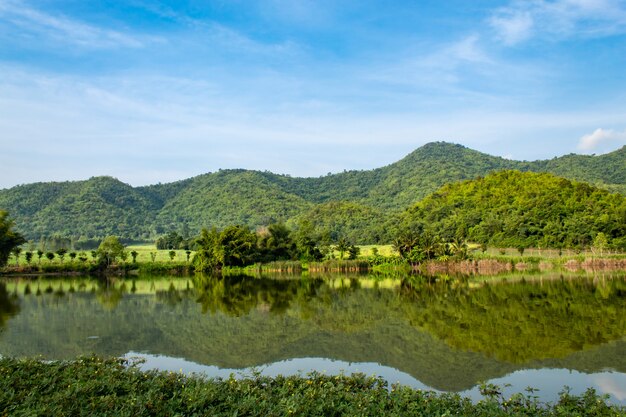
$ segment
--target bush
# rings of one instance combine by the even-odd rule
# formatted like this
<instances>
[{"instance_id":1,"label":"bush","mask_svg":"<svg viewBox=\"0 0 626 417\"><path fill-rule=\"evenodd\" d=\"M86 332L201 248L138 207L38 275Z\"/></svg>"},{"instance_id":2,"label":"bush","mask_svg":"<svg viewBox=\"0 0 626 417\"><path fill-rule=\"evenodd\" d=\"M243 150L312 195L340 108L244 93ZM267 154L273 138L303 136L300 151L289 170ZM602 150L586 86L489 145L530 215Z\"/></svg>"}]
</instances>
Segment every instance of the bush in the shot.
<instances>
[{"instance_id":1,"label":"bush","mask_svg":"<svg viewBox=\"0 0 626 417\"><path fill-rule=\"evenodd\" d=\"M393 385L390 390L383 379L365 376L361 374L332 376L313 373L306 377L295 376L270 378L256 374L246 379L206 379L200 376L179 373L151 371L143 372L123 358L103 359L95 357L83 357L74 361L48 362L33 359L19 360L8 358L0 358L0 407L6 415L74 415L159 416L181 415L216 416L244 415L249 416L339 416L348 415L371 416L425 415L496 416L611 416L624 415L626 408L608 404L606 397L598 396L592 389L580 396L572 396L565 390L556 404L542 404L530 395L518 394L505 401L497 386L489 385L481 387L485 399L475 404L457 394L441 394Z\"/></svg>"}]
</instances>

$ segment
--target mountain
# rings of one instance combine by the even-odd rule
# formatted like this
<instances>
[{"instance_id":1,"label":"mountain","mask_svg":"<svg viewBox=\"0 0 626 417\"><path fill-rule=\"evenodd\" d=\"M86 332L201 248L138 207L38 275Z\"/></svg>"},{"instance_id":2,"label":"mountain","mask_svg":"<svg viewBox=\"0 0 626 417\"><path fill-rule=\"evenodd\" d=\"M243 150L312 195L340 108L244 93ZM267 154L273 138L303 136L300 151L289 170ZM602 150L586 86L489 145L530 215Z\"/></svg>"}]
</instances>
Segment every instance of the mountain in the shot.
<instances>
[{"instance_id":1,"label":"mountain","mask_svg":"<svg viewBox=\"0 0 626 417\"><path fill-rule=\"evenodd\" d=\"M31 239L46 235L59 234L65 236L75 236L92 237L112 235L139 237L149 238L156 213L159 209L159 201L151 194L147 195L130 186L110 177L95 177L85 181L54 183L41 183L19 186L6 190L0 191L0 207L6 209L15 220L17 229Z\"/></svg>"},{"instance_id":2,"label":"mountain","mask_svg":"<svg viewBox=\"0 0 626 417\"><path fill-rule=\"evenodd\" d=\"M111 177L95 177L85 181L27 184L0 191L0 209L7 209L16 222L17 229L31 240L51 234L88 238L97 238L113 234L132 239L150 239L172 230L195 233L202 227L222 227L233 224L244 224L254 228L274 222L288 222L294 224L304 219L321 225L334 234L376 237L386 242L387 236L374 229L382 229L380 220L401 212L448 183L480 177L496 171L514 169L522 171L548 172L568 178L588 182L600 188L626 195L626 147L605 155L593 156L570 155L543 161L513 161L472 150L463 146L435 141L419 148L401 160L388 166L366 171L351 171L314 178L298 178L266 172L242 170L222 170L171 183L134 188ZM360 233L354 223L355 218L367 220Z\"/></svg>"},{"instance_id":3,"label":"mountain","mask_svg":"<svg viewBox=\"0 0 626 417\"><path fill-rule=\"evenodd\" d=\"M434 234L449 240L460 235L474 242L500 247L589 247L599 233L604 233L607 244L626 249L626 197L582 183L545 173L536 173L505 170L489 174L483 178L448 184L419 202L404 215L408 218L407 227L430 229Z\"/></svg>"},{"instance_id":4,"label":"mountain","mask_svg":"<svg viewBox=\"0 0 626 417\"><path fill-rule=\"evenodd\" d=\"M252 226L266 225L284 221L310 208L313 204L301 197L284 191L278 184L265 174L256 171L238 170L223 170L216 173L203 175L193 178L186 187L164 203L156 216L156 223L160 229L176 230L180 224L186 224L190 229L198 230L204 226L224 227L228 225L241 224Z\"/></svg>"}]
</instances>

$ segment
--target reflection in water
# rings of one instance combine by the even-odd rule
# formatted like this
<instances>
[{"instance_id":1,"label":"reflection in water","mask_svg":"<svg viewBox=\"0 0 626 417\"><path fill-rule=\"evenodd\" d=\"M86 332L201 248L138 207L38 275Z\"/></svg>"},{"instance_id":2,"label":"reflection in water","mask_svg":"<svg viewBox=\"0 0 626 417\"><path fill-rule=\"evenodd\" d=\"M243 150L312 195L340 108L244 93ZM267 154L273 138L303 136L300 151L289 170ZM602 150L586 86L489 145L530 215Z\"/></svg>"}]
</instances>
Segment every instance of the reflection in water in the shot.
<instances>
[{"instance_id":1,"label":"reflection in water","mask_svg":"<svg viewBox=\"0 0 626 417\"><path fill-rule=\"evenodd\" d=\"M0 282L0 332L2 331L6 324L9 319L19 313L20 309L19 304L19 299L16 293L9 294L5 283Z\"/></svg>"},{"instance_id":2,"label":"reflection in water","mask_svg":"<svg viewBox=\"0 0 626 417\"><path fill-rule=\"evenodd\" d=\"M541 372L558 377L557 390L577 378L612 394L618 402L624 393L614 387L626 372L626 282L625 278L545 277L508 283L499 281L484 282L450 279L435 280L412 276L403 279L367 278L346 275L336 276L271 279L242 276L147 279L6 280L0 287L0 324L6 329L0 336L0 354L15 356L42 355L50 359L71 358L79 354L124 355L131 351L160 357L181 358L191 363L226 369L240 369L272 363L273 369L312 357L360 366L369 364L381 374L391 370L432 388L448 391L464 391L476 386L477 381L501 378L519 385L518 372ZM557 373L556 368L582 371L580 378ZM609 369L616 371L610 378L597 373ZM512 388L521 392L532 380ZM589 373L597 374L598 380L589 380ZM313 363L305 372L320 365Z\"/></svg>"}]
</instances>

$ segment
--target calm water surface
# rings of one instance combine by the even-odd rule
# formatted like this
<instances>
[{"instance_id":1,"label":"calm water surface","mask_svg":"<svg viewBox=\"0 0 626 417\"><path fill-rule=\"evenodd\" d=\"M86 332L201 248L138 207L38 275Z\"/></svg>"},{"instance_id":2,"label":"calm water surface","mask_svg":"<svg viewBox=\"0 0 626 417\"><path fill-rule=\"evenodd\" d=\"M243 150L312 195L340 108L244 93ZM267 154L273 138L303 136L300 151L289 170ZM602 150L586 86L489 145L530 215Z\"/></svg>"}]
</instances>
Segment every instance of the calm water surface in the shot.
<instances>
[{"instance_id":1,"label":"calm water surface","mask_svg":"<svg viewBox=\"0 0 626 417\"><path fill-rule=\"evenodd\" d=\"M40 355L48 359L64 359L92 353L145 359L143 367L188 372L202 372L209 376L249 375L254 370L269 375L323 372L334 374L360 372L418 388L457 392L477 399L479 381L511 386L504 393L522 392L528 386L537 388L540 399L553 402L566 384L577 394L589 387L611 396L611 402L626 404L626 277L607 275L518 277L505 280L440 280L432 282L419 276L391 279L369 276L284 277L280 279L243 277L146 278L107 280L88 278L59 279L31 278L5 279L0 282L0 355L21 357Z\"/></svg>"}]
</instances>

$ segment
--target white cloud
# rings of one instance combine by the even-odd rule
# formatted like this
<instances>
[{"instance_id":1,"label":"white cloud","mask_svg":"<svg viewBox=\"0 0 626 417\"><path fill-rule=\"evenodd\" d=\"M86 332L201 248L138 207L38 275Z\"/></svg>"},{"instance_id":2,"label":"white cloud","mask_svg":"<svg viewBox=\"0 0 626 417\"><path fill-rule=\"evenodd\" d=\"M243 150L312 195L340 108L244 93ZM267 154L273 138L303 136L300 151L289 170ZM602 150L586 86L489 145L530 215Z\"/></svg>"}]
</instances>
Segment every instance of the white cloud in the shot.
<instances>
[{"instance_id":1,"label":"white cloud","mask_svg":"<svg viewBox=\"0 0 626 417\"><path fill-rule=\"evenodd\" d=\"M0 18L26 31L52 39L58 42L89 48L100 48L123 47L138 48L143 46L148 42L156 41L154 38L140 37L107 28L102 28L69 18L60 14L49 14L31 7L20 1L5 0L0 3Z\"/></svg>"},{"instance_id":2,"label":"white cloud","mask_svg":"<svg viewBox=\"0 0 626 417\"><path fill-rule=\"evenodd\" d=\"M599 128L593 132L582 137L579 142L578 147L581 151L587 152L591 152L596 150L605 149L608 147L613 148L617 145L622 144L626 144L626 129L622 132L609 129L607 130Z\"/></svg>"},{"instance_id":3,"label":"white cloud","mask_svg":"<svg viewBox=\"0 0 626 417\"><path fill-rule=\"evenodd\" d=\"M593 377L595 382L598 386L600 392L605 394L609 394L615 397L618 401L622 401L626 400L626 377L622 375L615 373L616 374L608 373L603 373Z\"/></svg>"},{"instance_id":4,"label":"white cloud","mask_svg":"<svg viewBox=\"0 0 626 417\"><path fill-rule=\"evenodd\" d=\"M556 0L552 1L542 0L515 0L505 7L497 8L488 20L498 39L506 45L515 45L536 36L547 36L559 38L578 37L599 37L617 34L626 33L626 7L623 0Z\"/></svg>"},{"instance_id":5,"label":"white cloud","mask_svg":"<svg viewBox=\"0 0 626 417\"><path fill-rule=\"evenodd\" d=\"M531 13L527 11L506 11L492 17L489 22L496 30L500 39L507 45L513 45L523 41L532 36L532 30L534 23L534 19Z\"/></svg>"}]
</instances>

